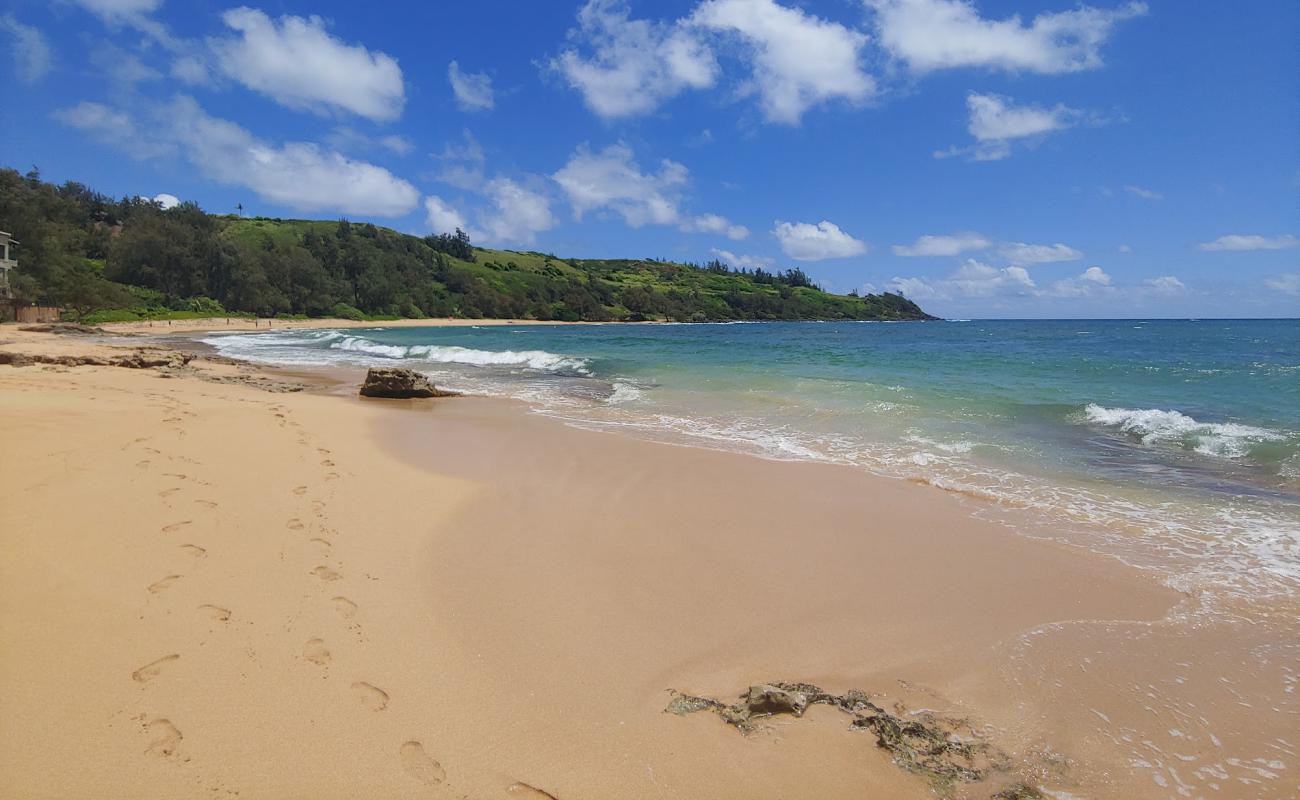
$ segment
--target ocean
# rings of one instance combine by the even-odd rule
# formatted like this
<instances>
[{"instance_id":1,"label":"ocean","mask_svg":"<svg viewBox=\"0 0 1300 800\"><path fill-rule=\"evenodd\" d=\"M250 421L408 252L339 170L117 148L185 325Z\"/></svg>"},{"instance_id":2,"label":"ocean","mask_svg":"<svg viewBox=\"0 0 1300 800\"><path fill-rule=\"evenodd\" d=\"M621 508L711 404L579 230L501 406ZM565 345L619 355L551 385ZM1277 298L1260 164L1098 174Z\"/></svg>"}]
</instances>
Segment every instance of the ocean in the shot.
<instances>
[{"instance_id":1,"label":"ocean","mask_svg":"<svg viewBox=\"0 0 1300 800\"><path fill-rule=\"evenodd\" d=\"M1028 534L1056 538L1159 571L1170 585L1193 591L1252 597L1300 594L1300 320L1115 320L969 321L920 323L783 323L375 328L210 335L204 340L226 356L279 366L404 365L427 373L440 385L470 393L510 397L572 425L620 432L677 444L725 449L771 458L838 463L935 486L968 497L973 512L1006 521Z\"/></svg>"}]
</instances>

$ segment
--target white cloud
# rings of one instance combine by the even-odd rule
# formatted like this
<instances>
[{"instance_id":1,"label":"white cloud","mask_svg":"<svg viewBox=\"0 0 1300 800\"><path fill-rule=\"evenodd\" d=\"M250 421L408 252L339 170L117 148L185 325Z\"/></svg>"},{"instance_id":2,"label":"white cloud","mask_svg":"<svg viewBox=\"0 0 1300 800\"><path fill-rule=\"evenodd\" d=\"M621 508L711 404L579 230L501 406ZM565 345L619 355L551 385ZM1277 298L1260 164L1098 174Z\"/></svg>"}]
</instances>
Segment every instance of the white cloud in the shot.
<instances>
[{"instance_id":1,"label":"white cloud","mask_svg":"<svg viewBox=\"0 0 1300 800\"><path fill-rule=\"evenodd\" d=\"M79 5L97 14L107 17L115 17L151 13L159 8L164 0L73 0Z\"/></svg>"},{"instance_id":2,"label":"white cloud","mask_svg":"<svg viewBox=\"0 0 1300 800\"><path fill-rule=\"evenodd\" d=\"M0 15L0 30L9 34L12 38L12 43L9 49L14 62L15 72L21 81L30 84L35 83L50 71L52 62L51 50L45 37L39 29L19 22L12 14Z\"/></svg>"},{"instance_id":3,"label":"white cloud","mask_svg":"<svg viewBox=\"0 0 1300 800\"><path fill-rule=\"evenodd\" d=\"M1019 242L1008 242L1000 246L999 253L1013 263L1021 265L1029 265L1077 260L1084 256L1080 251L1061 243L1051 245L1031 244Z\"/></svg>"},{"instance_id":4,"label":"white cloud","mask_svg":"<svg viewBox=\"0 0 1300 800\"><path fill-rule=\"evenodd\" d=\"M974 232L961 232L949 235L921 235L912 245L893 245L891 249L896 255L907 257L938 256L955 256L968 251L982 250L991 246L992 242L982 235Z\"/></svg>"},{"instance_id":5,"label":"white cloud","mask_svg":"<svg viewBox=\"0 0 1300 800\"><path fill-rule=\"evenodd\" d=\"M208 64L201 58L191 55L175 58L170 68L170 76L190 86L198 86L211 84L213 80Z\"/></svg>"},{"instance_id":6,"label":"white cloud","mask_svg":"<svg viewBox=\"0 0 1300 800\"><path fill-rule=\"evenodd\" d=\"M707 0L700 4L690 18L692 23L701 27L738 36L749 46L752 63L752 90L758 92L764 116L770 121L795 125L809 108L837 98L858 105L873 96L876 87L874 79L863 71L860 64L860 51L868 38L862 33L769 0Z\"/></svg>"},{"instance_id":7,"label":"white cloud","mask_svg":"<svg viewBox=\"0 0 1300 800\"><path fill-rule=\"evenodd\" d=\"M159 193L152 198L153 202L157 203L165 210L173 208L180 203L179 199L174 195L167 193Z\"/></svg>"},{"instance_id":8,"label":"white cloud","mask_svg":"<svg viewBox=\"0 0 1300 800\"><path fill-rule=\"evenodd\" d=\"M1133 195L1143 199L1156 201L1163 199L1163 195L1153 190L1134 185L1129 185L1125 187L1125 191Z\"/></svg>"},{"instance_id":9,"label":"white cloud","mask_svg":"<svg viewBox=\"0 0 1300 800\"><path fill-rule=\"evenodd\" d=\"M169 103L155 108L144 126L126 114L95 103L84 103L55 113L57 118L139 158L151 158L179 152L206 176L221 183L248 188L264 200L304 211L335 211L356 215L402 216L418 204L419 194L411 184L376 165L350 159L311 142L288 142L278 146L259 139L235 123L208 115L191 97L178 96Z\"/></svg>"},{"instance_id":10,"label":"white cloud","mask_svg":"<svg viewBox=\"0 0 1300 800\"><path fill-rule=\"evenodd\" d=\"M1095 296L1113 291L1111 276L1097 266L1092 266L1076 277L1057 281L1052 286L1047 294L1055 297L1068 298L1078 298Z\"/></svg>"},{"instance_id":11,"label":"white cloud","mask_svg":"<svg viewBox=\"0 0 1300 800\"><path fill-rule=\"evenodd\" d=\"M556 220L551 212L548 198L540 192L526 187L512 179L498 177L485 184L481 190L490 205L479 209L475 215L476 223L472 225L463 213L438 196L430 196L425 199L426 223L430 231L438 234L451 232L457 229L464 231L477 243L491 245L532 244L539 233L554 227Z\"/></svg>"},{"instance_id":12,"label":"white cloud","mask_svg":"<svg viewBox=\"0 0 1300 800\"><path fill-rule=\"evenodd\" d=\"M888 288L915 300L1008 296L1014 297L1038 295L1039 291L1034 281L1023 267L1015 266L997 268L973 259L968 259L955 271L942 279L934 279L918 277L895 277L888 283Z\"/></svg>"},{"instance_id":13,"label":"white cloud","mask_svg":"<svg viewBox=\"0 0 1300 800\"><path fill-rule=\"evenodd\" d=\"M1117 247L1117 251L1122 254L1128 254L1132 253L1132 246L1125 243L1121 244Z\"/></svg>"},{"instance_id":14,"label":"white cloud","mask_svg":"<svg viewBox=\"0 0 1300 800\"><path fill-rule=\"evenodd\" d=\"M735 268L755 269L759 268L768 269L774 265L774 259L766 256L738 254L722 249L713 248L711 252L718 260Z\"/></svg>"},{"instance_id":15,"label":"white cloud","mask_svg":"<svg viewBox=\"0 0 1300 800\"><path fill-rule=\"evenodd\" d=\"M462 133L462 143L449 143L444 146L442 152L433 156L445 165L438 174L437 179L442 182L462 189L477 190L484 182L485 155L481 146L470 130L464 129Z\"/></svg>"},{"instance_id":16,"label":"white cloud","mask_svg":"<svg viewBox=\"0 0 1300 800\"><path fill-rule=\"evenodd\" d=\"M983 19L970 0L864 0L873 12L879 42L891 55L919 73L948 68L977 67L1055 74L1095 69L1103 64L1100 51L1118 22L1147 13L1146 4L1135 1L1110 10L1083 6L1067 11L1038 14L1026 25L1017 14L1002 20Z\"/></svg>"},{"instance_id":17,"label":"white cloud","mask_svg":"<svg viewBox=\"0 0 1300 800\"><path fill-rule=\"evenodd\" d=\"M1245 235L1234 234L1222 236L1212 241L1199 244L1199 249L1206 251L1246 251L1290 249L1300 244L1295 235L1283 235L1272 237L1257 235Z\"/></svg>"},{"instance_id":18,"label":"white cloud","mask_svg":"<svg viewBox=\"0 0 1300 800\"><path fill-rule=\"evenodd\" d=\"M588 108L601 117L614 118L643 114L653 110L662 102L687 89L700 89L713 86L719 69L710 49L684 24L631 19L626 0L589 0L578 13L579 28L569 33L574 45L549 63L570 85L580 92ZM580 54L579 48L592 50L590 55Z\"/></svg>"},{"instance_id":19,"label":"white cloud","mask_svg":"<svg viewBox=\"0 0 1300 800\"><path fill-rule=\"evenodd\" d=\"M371 136L346 126L340 126L333 129L325 139L334 149L345 150L373 150L382 149L399 156L407 155L413 150L414 146L410 140L402 136L394 134L379 136Z\"/></svg>"},{"instance_id":20,"label":"white cloud","mask_svg":"<svg viewBox=\"0 0 1300 800\"><path fill-rule=\"evenodd\" d=\"M1266 279L1265 284L1268 288L1285 294L1296 296L1300 296L1300 273L1288 273L1279 275Z\"/></svg>"},{"instance_id":21,"label":"white cloud","mask_svg":"<svg viewBox=\"0 0 1300 800\"><path fill-rule=\"evenodd\" d=\"M83 102L74 106L54 111L52 116L60 122L88 133L95 138L119 149L136 158L144 159L168 155L175 151L174 143L139 129L133 119L128 115L99 103Z\"/></svg>"},{"instance_id":22,"label":"white cloud","mask_svg":"<svg viewBox=\"0 0 1300 800\"><path fill-rule=\"evenodd\" d=\"M938 158L967 154L976 161L1000 160L1010 155L1012 143L1017 140L1041 136L1073 126L1082 116L1082 112L1060 104L1051 108L1029 105L1016 106L1010 98L993 94L980 94L972 92L966 97L969 116L968 130L976 140L976 144L963 148L954 147L934 154Z\"/></svg>"},{"instance_id":23,"label":"white cloud","mask_svg":"<svg viewBox=\"0 0 1300 800\"><path fill-rule=\"evenodd\" d=\"M480 222L478 238L489 244L530 244L535 241L536 234L554 227L555 219L550 210L548 199L541 193L527 188L510 179L497 177L486 185L485 191L493 206L493 211L486 214Z\"/></svg>"},{"instance_id":24,"label":"white cloud","mask_svg":"<svg viewBox=\"0 0 1300 800\"><path fill-rule=\"evenodd\" d=\"M578 220L589 211L610 210L622 216L629 226L636 227L646 224L673 224L679 221L679 193L689 177L687 167L667 159L661 162L658 174L642 172L634 160L633 150L620 142L594 154L585 144L578 147L565 166L552 176L565 192Z\"/></svg>"},{"instance_id":25,"label":"white cloud","mask_svg":"<svg viewBox=\"0 0 1300 800\"><path fill-rule=\"evenodd\" d=\"M469 111L491 110L494 106L494 95L491 78L485 73L466 73L461 70L457 61L452 60L448 68L448 78L458 105L462 110Z\"/></svg>"},{"instance_id":26,"label":"white cloud","mask_svg":"<svg viewBox=\"0 0 1300 800\"><path fill-rule=\"evenodd\" d=\"M773 232L785 254L797 260L810 261L851 257L867 252L867 245L839 228L836 224L824 220L816 224L800 222L793 223L777 220Z\"/></svg>"},{"instance_id":27,"label":"white cloud","mask_svg":"<svg viewBox=\"0 0 1300 800\"><path fill-rule=\"evenodd\" d=\"M426 217L426 223L430 231L436 234L451 233L458 229L464 231L468 227L462 214L438 196L429 196L425 199Z\"/></svg>"},{"instance_id":28,"label":"white cloud","mask_svg":"<svg viewBox=\"0 0 1300 800\"><path fill-rule=\"evenodd\" d=\"M732 223L725 217L711 213L697 216L683 222L681 226L682 231L691 232L709 233L724 235L733 240L740 241L751 235L749 229L742 225Z\"/></svg>"},{"instance_id":29,"label":"white cloud","mask_svg":"<svg viewBox=\"0 0 1300 800\"><path fill-rule=\"evenodd\" d=\"M1187 288L1181 280L1174 276L1162 276L1145 280L1143 286L1153 293L1163 295L1174 295L1186 293Z\"/></svg>"},{"instance_id":30,"label":"white cloud","mask_svg":"<svg viewBox=\"0 0 1300 800\"><path fill-rule=\"evenodd\" d=\"M392 120L401 115L405 100L402 72L395 59L381 52L372 52L362 45L350 45L330 35L321 17L282 16L277 23L260 10L242 7L226 11L221 17L227 26L241 35L211 41L219 68L229 77L287 107L315 111L342 110L377 121Z\"/></svg>"}]
</instances>

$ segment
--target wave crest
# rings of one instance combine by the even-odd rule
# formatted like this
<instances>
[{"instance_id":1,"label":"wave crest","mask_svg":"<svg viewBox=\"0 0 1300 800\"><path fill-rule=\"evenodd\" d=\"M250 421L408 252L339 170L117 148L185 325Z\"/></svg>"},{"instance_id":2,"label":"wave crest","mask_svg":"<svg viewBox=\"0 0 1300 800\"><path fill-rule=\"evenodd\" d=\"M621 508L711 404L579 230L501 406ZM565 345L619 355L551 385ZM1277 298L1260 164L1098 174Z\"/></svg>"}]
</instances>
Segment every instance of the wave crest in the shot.
<instances>
[{"instance_id":1,"label":"wave crest","mask_svg":"<svg viewBox=\"0 0 1300 800\"><path fill-rule=\"evenodd\" d=\"M1286 440L1286 436L1274 430L1236 423L1206 423L1174 410L1109 408L1096 404L1088 404L1084 412L1089 422L1115 428L1137 438L1146 445L1164 443L1177 444L1203 454L1223 458L1241 458L1249 455L1252 447L1258 444Z\"/></svg>"}]
</instances>

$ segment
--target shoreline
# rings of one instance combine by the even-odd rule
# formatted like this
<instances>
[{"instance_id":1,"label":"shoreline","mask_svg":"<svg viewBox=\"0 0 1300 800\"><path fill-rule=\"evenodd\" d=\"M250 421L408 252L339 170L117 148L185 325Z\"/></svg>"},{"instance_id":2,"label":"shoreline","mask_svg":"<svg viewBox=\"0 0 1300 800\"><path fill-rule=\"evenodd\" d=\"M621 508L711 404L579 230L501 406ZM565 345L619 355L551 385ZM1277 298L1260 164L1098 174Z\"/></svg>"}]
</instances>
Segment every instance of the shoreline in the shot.
<instances>
[{"instance_id":1,"label":"shoreline","mask_svg":"<svg viewBox=\"0 0 1300 800\"><path fill-rule=\"evenodd\" d=\"M945 493L839 466L780 462L586 431L524 412L521 404L475 397L426 404L357 400L346 382L283 395L231 376L309 382L312 375L199 360L195 370L161 382L153 371L100 366L1 367L8 437L23 452L53 451L24 475L4 475L6 514L39 521L4 538L2 632L46 660L0 657L3 686L29 686L0 732L0 750L18 758L25 795L91 796L68 775L55 792L50 777L62 747L42 734L23 740L14 722L25 717L72 727L82 748L123 760L101 764L114 796L186 796L215 788L334 797L367 789L397 798L430 790L482 796L528 795L522 784L561 797L711 796L924 797L931 790L826 708L744 738L715 718L664 715L669 689L730 700L753 682L810 682L836 692L859 688L911 712L927 708L973 716L1016 764L989 783L956 786L957 796L984 797L1014 777L1091 797L1166 796L1145 770L1126 763L1105 728L1143 724L1127 685L1196 651L1221 667L1223 630L1193 642L1170 616L1183 597L1115 560L1024 537L982 520ZM32 333L18 348L55 354L113 347ZM114 669L75 660L89 644L103 650ZM197 559L176 567L177 548L203 548ZM169 661L144 664L144 642ZM61 691L84 706L45 703ZM90 501L67 508L69 491ZM1098 656L1125 640L1127 652Z\"/></svg>"}]
</instances>

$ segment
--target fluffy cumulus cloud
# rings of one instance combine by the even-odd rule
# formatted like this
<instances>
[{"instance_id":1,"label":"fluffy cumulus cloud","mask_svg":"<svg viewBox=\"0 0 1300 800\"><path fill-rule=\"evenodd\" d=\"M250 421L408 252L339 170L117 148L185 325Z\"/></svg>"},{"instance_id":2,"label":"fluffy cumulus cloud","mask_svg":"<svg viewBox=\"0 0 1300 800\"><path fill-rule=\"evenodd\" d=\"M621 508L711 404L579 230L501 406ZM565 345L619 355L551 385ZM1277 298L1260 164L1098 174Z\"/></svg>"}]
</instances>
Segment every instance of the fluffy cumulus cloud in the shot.
<instances>
[{"instance_id":1,"label":"fluffy cumulus cloud","mask_svg":"<svg viewBox=\"0 0 1300 800\"><path fill-rule=\"evenodd\" d=\"M180 95L168 103L153 108L145 121L138 121L126 113L93 103L84 103L55 113L57 118L141 159L179 153L207 177L223 184L248 188L263 200L306 212L334 211L351 214L395 217L408 213L418 204L419 194L412 185L376 165L351 159L311 142L289 142L278 145L261 140L237 124L207 114L192 98Z\"/></svg>"},{"instance_id":2,"label":"fluffy cumulus cloud","mask_svg":"<svg viewBox=\"0 0 1300 800\"><path fill-rule=\"evenodd\" d=\"M180 204L179 198L174 195L167 193L159 193L152 198L152 201L159 204L165 210L170 209Z\"/></svg>"},{"instance_id":3,"label":"fluffy cumulus cloud","mask_svg":"<svg viewBox=\"0 0 1300 800\"><path fill-rule=\"evenodd\" d=\"M431 232L437 234L451 233L458 229L465 231L468 227L465 218L461 213L438 196L430 196L425 199L426 219L426 225Z\"/></svg>"},{"instance_id":4,"label":"fluffy cumulus cloud","mask_svg":"<svg viewBox=\"0 0 1300 800\"><path fill-rule=\"evenodd\" d=\"M1153 294L1166 296L1183 294L1188 291L1186 286L1177 276L1161 276L1145 280L1142 285L1147 291Z\"/></svg>"},{"instance_id":5,"label":"fluffy cumulus cloud","mask_svg":"<svg viewBox=\"0 0 1300 800\"><path fill-rule=\"evenodd\" d=\"M963 298L985 298L995 296L1032 296L1038 294L1038 288L1024 267L1014 266L998 268L974 259L967 259L951 274L943 278L935 279L919 277L895 277L888 283L888 288L916 300L925 300Z\"/></svg>"},{"instance_id":6,"label":"fluffy cumulus cloud","mask_svg":"<svg viewBox=\"0 0 1300 800\"><path fill-rule=\"evenodd\" d=\"M492 245L533 244L538 233L554 228L556 221L550 209L550 199L542 192L528 187L513 179L499 177L485 183L481 188L481 202L472 222L459 210L440 197L431 195L425 199L426 221L429 230L434 233L448 233L458 229L464 231L476 242Z\"/></svg>"},{"instance_id":7,"label":"fluffy cumulus cloud","mask_svg":"<svg viewBox=\"0 0 1300 800\"><path fill-rule=\"evenodd\" d=\"M1119 22L1147 13L1146 4L1136 1L1110 9L1082 6L1066 11L1041 13L1027 22L1016 15L1003 19L984 19L971 0L864 0L873 13L873 20L879 42L891 56L918 73L951 68L972 67L1054 74L1091 70L1103 65L1100 50Z\"/></svg>"},{"instance_id":8,"label":"fluffy cumulus cloud","mask_svg":"<svg viewBox=\"0 0 1300 800\"><path fill-rule=\"evenodd\" d=\"M51 50L45 37L38 28L21 23L12 14L2 14L0 18L0 31L10 35L10 55L13 60L15 74L25 83L34 83L48 73L52 64Z\"/></svg>"},{"instance_id":9,"label":"fluffy cumulus cloud","mask_svg":"<svg viewBox=\"0 0 1300 800\"><path fill-rule=\"evenodd\" d=\"M946 256L955 256L965 252L984 250L991 246L992 242L981 234L970 232L962 232L949 235L921 235L912 245L893 245L891 249L895 255L907 257Z\"/></svg>"},{"instance_id":10,"label":"fluffy cumulus cloud","mask_svg":"<svg viewBox=\"0 0 1300 800\"><path fill-rule=\"evenodd\" d=\"M681 164L667 159L661 161L658 172L643 172L636 163L632 149L619 142L595 153L586 144L579 147L564 166L552 176L565 193L577 219L589 212L607 210L619 214L629 226L637 227L647 224L675 224L679 222L680 193L688 179L688 169Z\"/></svg>"},{"instance_id":11,"label":"fluffy cumulus cloud","mask_svg":"<svg viewBox=\"0 0 1300 800\"><path fill-rule=\"evenodd\" d=\"M485 193L491 204L491 210L484 214L477 228L478 238L489 244L530 244L535 241L537 234L555 226L556 222L550 208L548 198L542 193L507 178L496 178L485 185Z\"/></svg>"},{"instance_id":12,"label":"fluffy cumulus cloud","mask_svg":"<svg viewBox=\"0 0 1300 800\"><path fill-rule=\"evenodd\" d=\"M745 44L752 67L751 88L757 93L764 116L770 121L789 124L797 123L810 107L835 99L859 105L875 93L875 80L862 69L860 52L868 38L862 33L769 0L705 0L689 19L698 27L737 37Z\"/></svg>"},{"instance_id":13,"label":"fluffy cumulus cloud","mask_svg":"<svg viewBox=\"0 0 1300 800\"><path fill-rule=\"evenodd\" d=\"M1272 236L1231 234L1222 236L1212 241L1202 243L1198 245L1199 249L1205 251L1240 251L1279 250L1292 248L1300 245L1300 241L1293 235Z\"/></svg>"},{"instance_id":14,"label":"fluffy cumulus cloud","mask_svg":"<svg viewBox=\"0 0 1300 800\"><path fill-rule=\"evenodd\" d=\"M581 93L588 108L601 117L615 118L647 113L664 101L687 89L700 89L712 86L717 78L718 67L712 52L687 25L632 18L625 0L590 0L578 13L578 28L569 34L573 44L549 64L573 88Z\"/></svg>"},{"instance_id":15,"label":"fluffy cumulus cloud","mask_svg":"<svg viewBox=\"0 0 1300 800\"><path fill-rule=\"evenodd\" d=\"M964 155L978 161L1000 160L1010 155L1014 141L1034 138L1071 127L1083 117L1082 112L1060 104L1050 108L1032 105L1017 105L1009 98L994 94L981 94L972 92L966 97L969 117L968 130L975 140L975 144L965 147L954 147L934 153L936 158Z\"/></svg>"},{"instance_id":16,"label":"fluffy cumulus cloud","mask_svg":"<svg viewBox=\"0 0 1300 800\"><path fill-rule=\"evenodd\" d=\"M227 10L222 16L224 23L239 35L210 41L218 69L230 78L290 108L319 112L336 111L348 112L377 121L388 121L400 117L405 101L403 78L398 62L386 53L369 51L365 46L349 44L331 35L320 17L284 16L275 21L259 10L243 7Z\"/></svg>"},{"instance_id":17,"label":"fluffy cumulus cloud","mask_svg":"<svg viewBox=\"0 0 1300 800\"><path fill-rule=\"evenodd\" d=\"M709 213L696 216L686 220L680 226L683 231L723 235L730 239L738 241L747 238L751 232L747 227L734 223L720 215Z\"/></svg>"},{"instance_id":18,"label":"fluffy cumulus cloud","mask_svg":"<svg viewBox=\"0 0 1300 800\"><path fill-rule=\"evenodd\" d=\"M1063 279L1053 283L1048 292L1051 296L1063 298L1081 298L1095 296L1113 291L1111 276L1098 266L1087 267L1084 272L1072 278Z\"/></svg>"},{"instance_id":19,"label":"fluffy cumulus cloud","mask_svg":"<svg viewBox=\"0 0 1300 800\"><path fill-rule=\"evenodd\" d=\"M1083 253L1067 245L1059 243L1049 245L1018 242L1008 242L1000 246L999 253L1010 262L1020 265L1031 265L1078 260L1083 257Z\"/></svg>"},{"instance_id":20,"label":"fluffy cumulus cloud","mask_svg":"<svg viewBox=\"0 0 1300 800\"><path fill-rule=\"evenodd\" d=\"M462 70L457 61L452 60L448 68L448 77L457 103L462 110L471 111L491 110L494 106L494 93L491 78L485 73L467 73Z\"/></svg>"},{"instance_id":21,"label":"fluffy cumulus cloud","mask_svg":"<svg viewBox=\"0 0 1300 800\"><path fill-rule=\"evenodd\" d=\"M803 222L788 222L777 220L772 232L786 255L796 260L811 261L851 257L863 254L867 251L867 245L841 229L834 223L824 220L816 224Z\"/></svg>"},{"instance_id":22,"label":"fluffy cumulus cloud","mask_svg":"<svg viewBox=\"0 0 1300 800\"><path fill-rule=\"evenodd\" d=\"M756 255L737 254L728 250L715 248L711 250L713 256L727 265L738 268L754 269L758 268L769 269L774 265L774 258Z\"/></svg>"}]
</instances>

